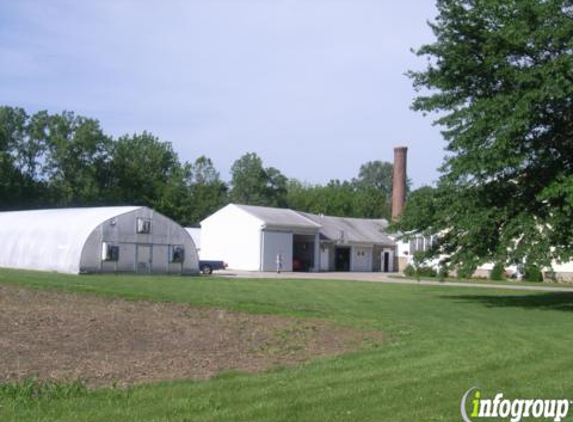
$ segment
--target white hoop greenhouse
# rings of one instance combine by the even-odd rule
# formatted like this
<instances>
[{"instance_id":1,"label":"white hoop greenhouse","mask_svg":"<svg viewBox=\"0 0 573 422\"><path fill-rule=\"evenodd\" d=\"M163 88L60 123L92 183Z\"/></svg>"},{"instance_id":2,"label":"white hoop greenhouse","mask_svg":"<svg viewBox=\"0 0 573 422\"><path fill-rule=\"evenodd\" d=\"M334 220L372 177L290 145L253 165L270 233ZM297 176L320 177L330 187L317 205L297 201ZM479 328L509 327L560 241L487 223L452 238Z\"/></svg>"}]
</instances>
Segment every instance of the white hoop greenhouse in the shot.
<instances>
[{"instance_id":1,"label":"white hoop greenhouse","mask_svg":"<svg viewBox=\"0 0 573 422\"><path fill-rule=\"evenodd\" d=\"M110 273L117 272L153 274L198 274L198 255L191 236L178 224L165 216L146 207L121 207L72 208L7 212L0 212L0 267L49 271L77 274L82 273Z\"/></svg>"}]
</instances>

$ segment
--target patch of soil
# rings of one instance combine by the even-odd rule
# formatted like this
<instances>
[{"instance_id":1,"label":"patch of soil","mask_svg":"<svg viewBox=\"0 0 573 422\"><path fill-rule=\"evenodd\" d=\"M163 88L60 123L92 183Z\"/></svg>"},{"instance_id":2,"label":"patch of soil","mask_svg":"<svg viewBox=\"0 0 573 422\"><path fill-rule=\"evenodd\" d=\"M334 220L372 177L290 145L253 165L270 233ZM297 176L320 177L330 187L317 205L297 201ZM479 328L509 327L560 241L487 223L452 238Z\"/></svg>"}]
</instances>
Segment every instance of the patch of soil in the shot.
<instances>
[{"instance_id":1,"label":"patch of soil","mask_svg":"<svg viewBox=\"0 0 573 422\"><path fill-rule=\"evenodd\" d=\"M189 379L206 379L223 370L260 371L280 365L294 364L320 357L337 355L360 348L366 342L379 342L384 338L380 332L365 332L339 327L329 322L304 320L266 315L254 315L217 309L195 308L188 305L126 300L88 295L32 290L0 284L0 382L17 381L32 377L44 380L81 380L92 386L117 383L121 385L162 380Z\"/></svg>"}]
</instances>

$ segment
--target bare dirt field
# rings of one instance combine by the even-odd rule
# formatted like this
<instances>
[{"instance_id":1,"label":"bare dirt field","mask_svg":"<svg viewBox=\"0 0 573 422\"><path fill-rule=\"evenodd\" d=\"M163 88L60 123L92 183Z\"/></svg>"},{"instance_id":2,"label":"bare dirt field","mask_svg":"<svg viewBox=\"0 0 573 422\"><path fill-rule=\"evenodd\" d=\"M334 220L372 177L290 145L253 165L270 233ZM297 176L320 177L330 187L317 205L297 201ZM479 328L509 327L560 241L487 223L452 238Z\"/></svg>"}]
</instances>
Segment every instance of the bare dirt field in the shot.
<instances>
[{"instance_id":1,"label":"bare dirt field","mask_svg":"<svg viewBox=\"0 0 573 422\"><path fill-rule=\"evenodd\" d=\"M187 379L205 379L225 370L258 371L305 361L320 357L337 355L360 348L366 342L379 342L383 340L382 333L364 332L339 327L324 321L313 321L265 315L254 315L215 309L195 308L188 305L126 300L57 292L29 290L0 284L0 382L17 381L32 377L47 380L81 380L92 386L115 384L124 385L162 380Z\"/></svg>"}]
</instances>

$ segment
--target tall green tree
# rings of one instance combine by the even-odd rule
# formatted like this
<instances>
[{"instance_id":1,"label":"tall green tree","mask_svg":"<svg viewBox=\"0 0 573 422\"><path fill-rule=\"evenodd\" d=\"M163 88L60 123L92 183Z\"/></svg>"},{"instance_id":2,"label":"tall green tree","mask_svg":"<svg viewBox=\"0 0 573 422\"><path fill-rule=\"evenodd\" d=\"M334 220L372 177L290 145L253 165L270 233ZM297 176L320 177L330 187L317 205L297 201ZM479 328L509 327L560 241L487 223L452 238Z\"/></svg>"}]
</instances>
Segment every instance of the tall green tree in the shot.
<instances>
[{"instance_id":1,"label":"tall green tree","mask_svg":"<svg viewBox=\"0 0 573 422\"><path fill-rule=\"evenodd\" d=\"M0 186L13 185L7 198L2 201L4 206L11 204L15 207L61 206L78 205L93 205L102 203L111 139L104 134L96 120L77 116L70 112L51 115L44 110L30 116L21 108L1 107L0 112L0 146L1 152L0 167L2 172Z\"/></svg>"},{"instance_id":2,"label":"tall green tree","mask_svg":"<svg viewBox=\"0 0 573 422\"><path fill-rule=\"evenodd\" d=\"M142 205L146 205L152 207L163 214L173 219L184 226L189 226L193 225L193 216L194 204L191 198L189 182L191 170L188 162L182 165L178 161L173 164L164 180L155 185L155 191L151 195L147 197L146 202L141 202ZM140 201L143 199L134 199Z\"/></svg>"},{"instance_id":3,"label":"tall green tree","mask_svg":"<svg viewBox=\"0 0 573 422\"><path fill-rule=\"evenodd\" d=\"M449 153L441 169L442 173L436 194L436 212L434 218L417 227L406 225L410 218L404 218L403 230L433 231L442 235L440 252L449 255L451 263L470 269L485 261L510 262L521 261L548 266L552 259L569 260L573 255L573 75L573 8L570 0L437 0L438 16L431 26L436 38L435 42L421 47L416 54L428 58L428 66L424 71L410 73L416 88L425 91L415 99L413 106L417 111L437 113Z\"/></svg>"},{"instance_id":4,"label":"tall green tree","mask_svg":"<svg viewBox=\"0 0 573 422\"><path fill-rule=\"evenodd\" d=\"M312 213L346 217L365 218L378 218L387 217L384 212L385 209L389 211L385 204L385 196L375 189L370 187L358 187L351 181L332 180L324 186L320 185L304 184L294 178L288 182L287 192L287 200L289 208Z\"/></svg>"},{"instance_id":5,"label":"tall green tree","mask_svg":"<svg viewBox=\"0 0 573 422\"><path fill-rule=\"evenodd\" d=\"M391 163L377 160L367 162L361 165L358 176L353 182L360 188L369 189L374 189L384 194L387 198L391 197L393 174L393 164Z\"/></svg>"},{"instance_id":6,"label":"tall green tree","mask_svg":"<svg viewBox=\"0 0 573 422\"><path fill-rule=\"evenodd\" d=\"M34 148L44 147L46 152L43 168L43 176L50 179L49 185L54 197L54 205L62 206L77 205L97 205L105 202L104 198L106 193L110 155L111 139L103 133L97 120L77 116L71 112L64 112L60 114L53 115L44 121L45 128L36 128L44 133L45 141L38 143L35 137L31 137L32 152L33 157Z\"/></svg>"},{"instance_id":7,"label":"tall green tree","mask_svg":"<svg viewBox=\"0 0 573 422\"><path fill-rule=\"evenodd\" d=\"M411 192L408 197L400 222L400 226L411 228L422 228L431 227L430 231L423 232L424 235L432 235L436 234L432 231L435 218L438 211L437 206L437 189L430 186L423 186Z\"/></svg>"},{"instance_id":8,"label":"tall green tree","mask_svg":"<svg viewBox=\"0 0 573 422\"><path fill-rule=\"evenodd\" d=\"M274 168L265 168L261 158L255 153L247 153L235 161L231 168L232 179L231 184L230 198L232 202L250 205L255 205L279 207L284 207L287 203L286 199L287 195L287 178L278 170Z\"/></svg>"},{"instance_id":9,"label":"tall green tree","mask_svg":"<svg viewBox=\"0 0 573 422\"><path fill-rule=\"evenodd\" d=\"M197 225L204 219L215 212L219 209L228 204L228 187L220 178L220 174L215 168L211 159L201 155L190 167L189 194L189 198L191 202L189 208L190 212L188 216L188 225Z\"/></svg>"},{"instance_id":10,"label":"tall green tree","mask_svg":"<svg viewBox=\"0 0 573 422\"><path fill-rule=\"evenodd\" d=\"M359 202L361 210L358 211L359 216L367 218L390 218L391 214L391 203L393 183L393 163L377 160L367 162L361 165L357 179L353 179L353 183L356 187L357 195L360 197ZM407 190L409 191L410 182L408 179Z\"/></svg>"},{"instance_id":11,"label":"tall green tree","mask_svg":"<svg viewBox=\"0 0 573 422\"><path fill-rule=\"evenodd\" d=\"M265 194L267 205L271 206L283 208L287 206L287 188L288 178L282 174L279 170L273 167L265 168L266 178Z\"/></svg>"},{"instance_id":12,"label":"tall green tree","mask_svg":"<svg viewBox=\"0 0 573 422\"><path fill-rule=\"evenodd\" d=\"M201 155L193 164L185 163L181 164L176 159L172 164L163 181L158 187L153 200L149 201L149 205L185 226L196 226L204 219L228 203L227 186L220 178L219 174L214 167L211 159Z\"/></svg>"},{"instance_id":13,"label":"tall green tree","mask_svg":"<svg viewBox=\"0 0 573 422\"><path fill-rule=\"evenodd\" d=\"M117 203L152 206L160 202L164 190L171 178L180 178L183 184L186 176L180 167L179 160L170 143L161 141L150 133L144 131L142 134L126 135L119 138L113 145L111 166L111 193L113 202Z\"/></svg>"},{"instance_id":14,"label":"tall green tree","mask_svg":"<svg viewBox=\"0 0 573 422\"><path fill-rule=\"evenodd\" d=\"M0 209L9 209L16 206L20 203L25 202L30 185L27 181L17 162L18 156L18 147L26 138L26 128L28 117L24 110L19 108L1 107L0 110Z\"/></svg>"}]
</instances>

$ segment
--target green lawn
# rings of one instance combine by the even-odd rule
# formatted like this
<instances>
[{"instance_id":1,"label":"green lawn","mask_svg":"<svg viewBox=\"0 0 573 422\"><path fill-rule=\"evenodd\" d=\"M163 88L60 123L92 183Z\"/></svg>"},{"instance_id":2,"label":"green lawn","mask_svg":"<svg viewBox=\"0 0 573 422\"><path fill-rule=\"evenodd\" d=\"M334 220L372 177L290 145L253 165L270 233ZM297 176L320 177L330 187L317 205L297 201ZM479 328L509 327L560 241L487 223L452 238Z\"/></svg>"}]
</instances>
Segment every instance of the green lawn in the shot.
<instances>
[{"instance_id":1,"label":"green lawn","mask_svg":"<svg viewBox=\"0 0 573 422\"><path fill-rule=\"evenodd\" d=\"M0 395L0 421L270 421L274 422L313 421L460 421L459 404L463 392L475 385L481 386L487 396L500 392L511 398L573 398L573 293L522 292L480 288L366 283L337 281L220 279L204 277L193 278L110 276L72 276L1 270L0 282L16 283L36 288L47 288L162 301L182 302L203 306L213 306L256 313L269 313L331 320L343 325L382 330L392 338L379 348L314 362L306 365L257 374L227 373L206 382L187 381L139 386L126 391L107 389L75 394L67 398L35 399L11 399L9 394Z\"/></svg>"}]
</instances>

